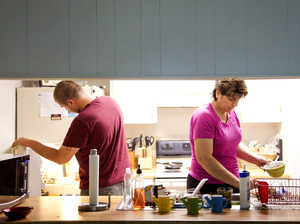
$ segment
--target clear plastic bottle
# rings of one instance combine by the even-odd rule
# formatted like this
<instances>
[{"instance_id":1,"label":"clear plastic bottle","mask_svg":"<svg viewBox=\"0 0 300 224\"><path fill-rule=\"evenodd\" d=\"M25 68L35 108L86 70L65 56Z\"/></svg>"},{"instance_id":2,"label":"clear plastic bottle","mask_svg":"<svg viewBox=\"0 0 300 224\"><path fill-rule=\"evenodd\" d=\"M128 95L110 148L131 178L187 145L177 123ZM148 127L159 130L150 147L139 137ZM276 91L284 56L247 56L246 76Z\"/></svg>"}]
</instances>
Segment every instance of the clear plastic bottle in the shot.
<instances>
[{"instance_id":1,"label":"clear plastic bottle","mask_svg":"<svg viewBox=\"0 0 300 224\"><path fill-rule=\"evenodd\" d=\"M250 172L246 170L246 165L244 165L244 170L240 172L240 209L249 209L250 207Z\"/></svg>"},{"instance_id":2,"label":"clear plastic bottle","mask_svg":"<svg viewBox=\"0 0 300 224\"><path fill-rule=\"evenodd\" d=\"M140 165L138 165L137 174L136 173L135 183L134 200L134 209L141 209L145 208L145 198L144 185L143 181L142 170L140 169Z\"/></svg>"},{"instance_id":3,"label":"clear plastic bottle","mask_svg":"<svg viewBox=\"0 0 300 224\"><path fill-rule=\"evenodd\" d=\"M126 168L126 169L124 177L124 208L125 210L129 210L133 209L133 193L132 178L132 174L130 168Z\"/></svg>"}]
</instances>

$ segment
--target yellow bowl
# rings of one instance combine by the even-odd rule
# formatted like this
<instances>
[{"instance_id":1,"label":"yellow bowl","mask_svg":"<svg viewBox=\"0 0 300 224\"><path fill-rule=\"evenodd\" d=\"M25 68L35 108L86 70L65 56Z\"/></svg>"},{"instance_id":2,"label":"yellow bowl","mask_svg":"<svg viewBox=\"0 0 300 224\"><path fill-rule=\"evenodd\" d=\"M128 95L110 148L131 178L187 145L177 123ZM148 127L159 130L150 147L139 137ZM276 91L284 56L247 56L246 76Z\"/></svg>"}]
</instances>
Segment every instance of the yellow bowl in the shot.
<instances>
[{"instance_id":1,"label":"yellow bowl","mask_svg":"<svg viewBox=\"0 0 300 224\"><path fill-rule=\"evenodd\" d=\"M284 162L280 161L275 161L277 162L271 162L268 166L267 164L264 168L271 177L277 178L281 177L284 173L285 169L285 165Z\"/></svg>"}]
</instances>

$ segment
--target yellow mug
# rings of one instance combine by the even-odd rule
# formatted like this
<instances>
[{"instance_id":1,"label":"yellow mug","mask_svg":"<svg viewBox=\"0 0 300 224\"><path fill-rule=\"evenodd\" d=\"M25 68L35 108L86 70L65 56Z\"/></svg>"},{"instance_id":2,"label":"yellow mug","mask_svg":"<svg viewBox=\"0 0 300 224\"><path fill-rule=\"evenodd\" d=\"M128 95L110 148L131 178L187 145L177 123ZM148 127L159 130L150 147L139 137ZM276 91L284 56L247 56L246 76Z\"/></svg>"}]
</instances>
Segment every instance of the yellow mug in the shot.
<instances>
[{"instance_id":1,"label":"yellow mug","mask_svg":"<svg viewBox=\"0 0 300 224\"><path fill-rule=\"evenodd\" d=\"M153 202L154 201L158 208L158 211L161 212L165 213L170 211L170 210L174 205L175 202L173 198L171 198L167 195L160 195L159 194L158 199L154 196L152 198Z\"/></svg>"}]
</instances>

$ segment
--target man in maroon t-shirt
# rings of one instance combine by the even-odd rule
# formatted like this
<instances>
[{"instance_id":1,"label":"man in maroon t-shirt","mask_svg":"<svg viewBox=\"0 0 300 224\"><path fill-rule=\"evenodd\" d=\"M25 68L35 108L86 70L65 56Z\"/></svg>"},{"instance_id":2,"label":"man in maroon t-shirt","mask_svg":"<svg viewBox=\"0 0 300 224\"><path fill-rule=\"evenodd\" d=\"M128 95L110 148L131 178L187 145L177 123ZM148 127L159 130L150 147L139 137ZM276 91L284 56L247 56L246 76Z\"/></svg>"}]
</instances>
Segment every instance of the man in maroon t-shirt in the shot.
<instances>
[{"instance_id":1,"label":"man in maroon t-shirt","mask_svg":"<svg viewBox=\"0 0 300 224\"><path fill-rule=\"evenodd\" d=\"M25 138L20 138L13 143L13 146L18 145L29 147L43 157L59 164L63 164L69 161L75 155L79 165L79 171L81 195L89 195L89 155L91 149L96 149L100 158L99 175L99 195L106 195L111 192L114 195L123 195L123 179L126 167L131 167L127 150L126 137L124 128L122 111L114 99L110 97L104 96L96 98L90 95L85 93L82 87L71 81L63 81L58 83L54 91L54 101L69 111L74 113L78 113L78 116L74 118L66 135L63 143L59 149L48 147L34 140Z\"/></svg>"}]
</instances>

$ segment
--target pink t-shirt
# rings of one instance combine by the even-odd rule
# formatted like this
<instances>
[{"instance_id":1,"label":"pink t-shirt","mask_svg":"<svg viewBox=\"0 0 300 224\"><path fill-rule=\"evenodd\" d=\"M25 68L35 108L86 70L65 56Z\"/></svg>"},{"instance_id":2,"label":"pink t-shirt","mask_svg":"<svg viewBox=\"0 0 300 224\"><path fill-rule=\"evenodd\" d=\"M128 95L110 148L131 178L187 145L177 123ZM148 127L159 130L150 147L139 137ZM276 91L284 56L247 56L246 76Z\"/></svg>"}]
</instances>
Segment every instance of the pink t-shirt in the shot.
<instances>
[{"instance_id":1,"label":"pink t-shirt","mask_svg":"<svg viewBox=\"0 0 300 224\"><path fill-rule=\"evenodd\" d=\"M126 136L124 128L122 111L114 99L106 96L98 97L86 106L73 121L64 140L63 145L66 146L80 148L80 149L75 155L80 167L79 169L80 183L80 189L89 189L89 155L91 149L97 149L100 160L99 165L99 187L107 187L123 181L125 170L127 167L131 167L127 149Z\"/></svg>"},{"instance_id":2,"label":"pink t-shirt","mask_svg":"<svg viewBox=\"0 0 300 224\"><path fill-rule=\"evenodd\" d=\"M219 118L212 107L211 103L208 103L199 108L195 110L191 118L190 125L190 131L189 136L191 144L192 154L191 168L190 175L196 179L200 180L204 178L208 178L208 183L213 184L223 184L224 182L218 180L213 177L208 173L204 169L197 161L195 153L194 140L198 138L213 138L213 157L217 159L224 167L236 176L239 177L239 169L238 165L237 156L238 145L241 141L242 137L240 125L239 121L236 114L234 110L228 113L228 118L227 123L223 123Z\"/></svg>"}]
</instances>

